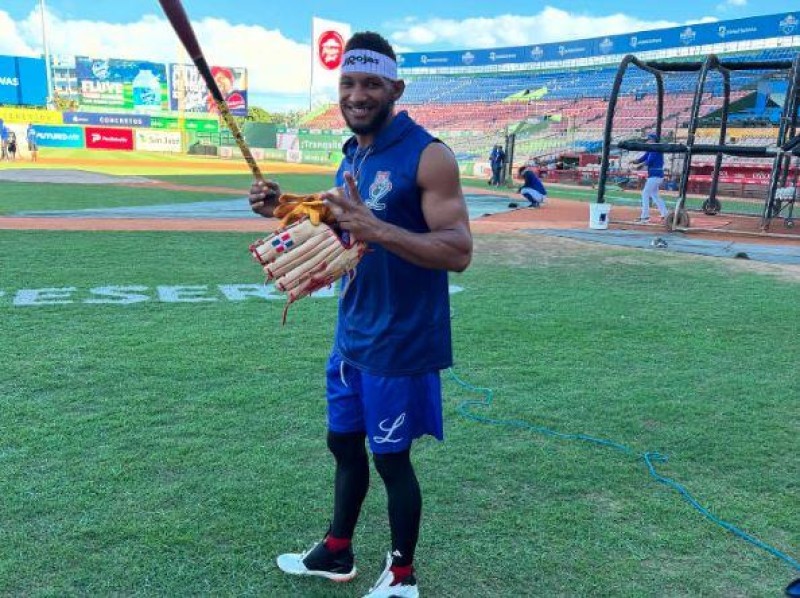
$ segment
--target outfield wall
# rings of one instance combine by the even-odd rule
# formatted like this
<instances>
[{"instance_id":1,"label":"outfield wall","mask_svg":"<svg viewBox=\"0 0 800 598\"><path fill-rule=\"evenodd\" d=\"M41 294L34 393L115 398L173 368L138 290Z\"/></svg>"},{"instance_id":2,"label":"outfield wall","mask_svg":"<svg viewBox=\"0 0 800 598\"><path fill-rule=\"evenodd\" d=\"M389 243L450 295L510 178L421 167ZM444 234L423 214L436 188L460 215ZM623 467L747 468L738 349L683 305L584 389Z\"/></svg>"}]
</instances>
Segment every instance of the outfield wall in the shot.
<instances>
[{"instance_id":1,"label":"outfield wall","mask_svg":"<svg viewBox=\"0 0 800 598\"><path fill-rule=\"evenodd\" d=\"M41 109L16 107L0 107L0 121L15 133L23 151L27 148L26 133L28 124L32 124L37 131L38 145L43 148L59 148L128 151L134 150L170 153L183 153L187 145L195 141L198 134L216 134L220 132L219 120L213 119L110 113L61 112Z\"/></svg>"}]
</instances>

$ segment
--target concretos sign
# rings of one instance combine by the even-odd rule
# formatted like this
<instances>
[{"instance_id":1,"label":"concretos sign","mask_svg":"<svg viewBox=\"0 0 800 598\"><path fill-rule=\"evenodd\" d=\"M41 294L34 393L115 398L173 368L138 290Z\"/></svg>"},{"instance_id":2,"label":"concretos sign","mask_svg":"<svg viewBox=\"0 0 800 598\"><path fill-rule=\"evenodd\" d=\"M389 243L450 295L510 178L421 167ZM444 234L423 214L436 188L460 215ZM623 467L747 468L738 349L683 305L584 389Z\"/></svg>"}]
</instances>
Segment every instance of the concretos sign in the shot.
<instances>
[{"instance_id":1,"label":"concretos sign","mask_svg":"<svg viewBox=\"0 0 800 598\"><path fill-rule=\"evenodd\" d=\"M260 301L270 301L285 302L287 296L275 290L273 285L255 284L183 285L161 285L153 287L144 285L128 284L99 286L87 289L74 286L37 288L13 290L0 289L0 308L57 306L66 307L86 307L103 305L126 306L143 303L179 304L197 304L227 302ZM334 298L338 292L332 286L312 294L313 298ZM450 294L461 292L462 287L450 285Z\"/></svg>"}]
</instances>

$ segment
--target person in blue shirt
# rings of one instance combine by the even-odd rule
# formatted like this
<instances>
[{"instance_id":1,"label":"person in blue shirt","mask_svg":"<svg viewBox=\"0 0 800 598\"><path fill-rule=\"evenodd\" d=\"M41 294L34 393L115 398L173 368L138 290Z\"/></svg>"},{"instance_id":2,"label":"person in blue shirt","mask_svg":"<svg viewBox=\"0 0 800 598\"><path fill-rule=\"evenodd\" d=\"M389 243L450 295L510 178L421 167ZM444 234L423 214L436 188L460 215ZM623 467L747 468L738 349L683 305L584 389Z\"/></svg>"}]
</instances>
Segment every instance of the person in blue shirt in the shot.
<instances>
[{"instance_id":1,"label":"person in blue shirt","mask_svg":"<svg viewBox=\"0 0 800 598\"><path fill-rule=\"evenodd\" d=\"M636 222L645 223L649 222L650 216L650 202L653 201L657 206L663 220L666 220L668 213L665 203L659 194L659 189L664 177L664 158L662 152L654 151L648 151L632 163L639 166L646 165L648 174L642 193L642 209L640 219ZM648 143L656 143L660 140L655 133L649 133L646 138Z\"/></svg>"},{"instance_id":2,"label":"person in blue shirt","mask_svg":"<svg viewBox=\"0 0 800 598\"><path fill-rule=\"evenodd\" d=\"M467 207L461 187L457 162L452 151L403 112L395 113L394 106L402 96L406 85L398 76L396 55L389 42L374 32L355 33L346 44L339 81L339 107L353 136L345 143L334 190L321 194L345 233L368 244L369 250L357 266L357 276L342 282L347 290L340 298L333 347L326 366L328 447L335 460L332 524L323 539L306 552L281 554L276 565L287 574L321 577L336 581L348 581L357 575L351 542L369 485L368 446L387 493L391 543L382 573L366 598L419 598L413 563L420 527L423 497L410 457L412 441L426 434L443 439L442 404L440 372L452 364L448 271L464 271L471 261L472 244ZM252 185L249 198L252 211L270 218L280 195L280 187L272 181Z\"/></svg>"},{"instance_id":3,"label":"person in blue shirt","mask_svg":"<svg viewBox=\"0 0 800 598\"><path fill-rule=\"evenodd\" d=\"M28 148L31 154L31 158L33 162L36 162L38 158L38 144L37 133L31 122L30 122L26 131L26 136L28 144Z\"/></svg>"},{"instance_id":4,"label":"person in blue shirt","mask_svg":"<svg viewBox=\"0 0 800 598\"><path fill-rule=\"evenodd\" d=\"M500 144L496 144L493 148L490 157L490 164L492 172L492 177L489 184L493 186L499 186L501 183L502 174L505 158L505 153Z\"/></svg>"},{"instance_id":5,"label":"person in blue shirt","mask_svg":"<svg viewBox=\"0 0 800 598\"><path fill-rule=\"evenodd\" d=\"M519 190L520 194L529 201L531 207L538 208L546 201L547 192L542 182L537 175L534 167L529 166L519 168L519 175L523 178L523 183Z\"/></svg>"}]
</instances>

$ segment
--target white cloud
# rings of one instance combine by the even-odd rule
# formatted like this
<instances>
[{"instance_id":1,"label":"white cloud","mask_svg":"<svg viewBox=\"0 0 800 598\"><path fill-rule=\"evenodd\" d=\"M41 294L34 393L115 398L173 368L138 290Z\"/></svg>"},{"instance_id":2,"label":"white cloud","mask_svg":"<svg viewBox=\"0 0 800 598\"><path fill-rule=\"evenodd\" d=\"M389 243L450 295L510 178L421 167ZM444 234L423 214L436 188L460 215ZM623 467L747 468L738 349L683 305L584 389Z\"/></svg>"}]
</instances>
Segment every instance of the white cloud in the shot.
<instances>
[{"instance_id":1,"label":"white cloud","mask_svg":"<svg viewBox=\"0 0 800 598\"><path fill-rule=\"evenodd\" d=\"M207 18L192 23L208 61L213 64L248 68L250 90L257 94L296 94L308 91L309 80L310 46L287 38L280 31L259 26L235 25L221 19ZM63 19L48 10L48 40L51 54L148 60L158 62L189 62L173 30L164 17L148 14L132 24L69 19ZM0 11L0 54L37 55L42 52L40 17L38 7L25 19L15 23L6 12Z\"/></svg>"},{"instance_id":2,"label":"white cloud","mask_svg":"<svg viewBox=\"0 0 800 598\"><path fill-rule=\"evenodd\" d=\"M423 22L415 22L406 24L396 23L388 24L395 31L389 36L394 43L419 49L432 46L463 49L511 46L563 41L677 26L681 23L664 20L650 21L634 18L621 13L603 16L577 15L558 8L547 6L539 14L529 16L508 14L490 18L471 18L460 20L434 18ZM710 16L692 22L708 22L717 20ZM747 0L726 0L730 2L742 2Z\"/></svg>"},{"instance_id":3,"label":"white cloud","mask_svg":"<svg viewBox=\"0 0 800 598\"><path fill-rule=\"evenodd\" d=\"M25 41L8 13L4 11L0 11L0 55L33 56L35 55L33 48Z\"/></svg>"}]
</instances>

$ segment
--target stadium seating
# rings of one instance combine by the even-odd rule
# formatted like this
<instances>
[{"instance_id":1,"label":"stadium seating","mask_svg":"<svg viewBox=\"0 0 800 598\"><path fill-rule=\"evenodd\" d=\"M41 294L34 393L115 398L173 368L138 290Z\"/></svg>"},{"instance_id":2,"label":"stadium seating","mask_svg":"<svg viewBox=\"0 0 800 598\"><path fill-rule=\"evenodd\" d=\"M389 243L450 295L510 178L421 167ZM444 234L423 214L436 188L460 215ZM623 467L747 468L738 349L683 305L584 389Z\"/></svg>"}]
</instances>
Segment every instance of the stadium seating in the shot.
<instances>
[{"instance_id":1,"label":"stadium seating","mask_svg":"<svg viewBox=\"0 0 800 598\"><path fill-rule=\"evenodd\" d=\"M400 108L449 143L461 158L484 159L493 144L502 141L522 123L533 125L530 132L521 131L517 139L518 154L545 156L572 151L596 151L600 146L610 93L617 70L616 65L559 70L508 73L410 76ZM615 114L614 131L617 137L641 136L642 132L654 129L656 121L656 82L651 74L632 68L625 77ZM689 122L696 83L696 73L668 74L664 80L665 93L663 129L666 135L680 136ZM708 79L701 105L701 117L710 114L722 107L723 82L719 73L712 73ZM764 73L738 72L732 76L732 101L737 100L753 92ZM741 61L788 59L795 56L793 48L778 48L731 55L724 57ZM345 127L337 106L332 106L306 125L311 128L340 129ZM752 143L743 138L740 142Z\"/></svg>"}]
</instances>

